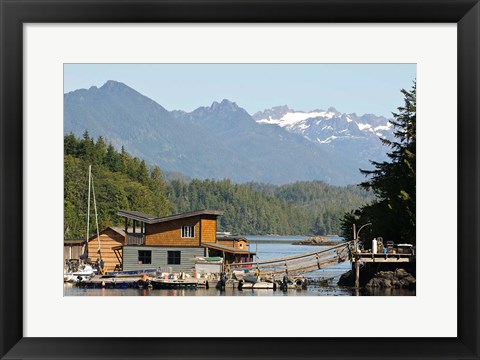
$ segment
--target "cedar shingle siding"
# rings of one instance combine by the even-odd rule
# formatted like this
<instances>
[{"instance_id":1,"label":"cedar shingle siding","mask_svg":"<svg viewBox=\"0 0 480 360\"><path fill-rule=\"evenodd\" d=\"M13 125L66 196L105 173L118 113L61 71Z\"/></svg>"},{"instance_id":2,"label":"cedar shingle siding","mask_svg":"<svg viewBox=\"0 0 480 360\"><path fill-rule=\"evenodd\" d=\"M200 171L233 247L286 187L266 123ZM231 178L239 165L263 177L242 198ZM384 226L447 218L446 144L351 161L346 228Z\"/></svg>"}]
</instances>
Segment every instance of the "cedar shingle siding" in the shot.
<instances>
[{"instance_id":1,"label":"cedar shingle siding","mask_svg":"<svg viewBox=\"0 0 480 360\"><path fill-rule=\"evenodd\" d=\"M200 217L193 217L154 224L147 224L146 230L145 245L175 246L200 246L200 231L199 227L200 221ZM194 238L182 238L181 229L183 225L194 226Z\"/></svg>"},{"instance_id":2,"label":"cedar shingle siding","mask_svg":"<svg viewBox=\"0 0 480 360\"><path fill-rule=\"evenodd\" d=\"M147 224L146 229L145 245L172 246L200 246L201 242L215 242L216 236L216 216L210 215L202 215L153 224ZM190 238L182 237L182 226L194 226L194 237Z\"/></svg>"},{"instance_id":3,"label":"cedar shingle siding","mask_svg":"<svg viewBox=\"0 0 480 360\"><path fill-rule=\"evenodd\" d=\"M201 220L201 242L205 243L206 242L215 242L216 240L216 227L217 221L216 216L203 216Z\"/></svg>"}]
</instances>

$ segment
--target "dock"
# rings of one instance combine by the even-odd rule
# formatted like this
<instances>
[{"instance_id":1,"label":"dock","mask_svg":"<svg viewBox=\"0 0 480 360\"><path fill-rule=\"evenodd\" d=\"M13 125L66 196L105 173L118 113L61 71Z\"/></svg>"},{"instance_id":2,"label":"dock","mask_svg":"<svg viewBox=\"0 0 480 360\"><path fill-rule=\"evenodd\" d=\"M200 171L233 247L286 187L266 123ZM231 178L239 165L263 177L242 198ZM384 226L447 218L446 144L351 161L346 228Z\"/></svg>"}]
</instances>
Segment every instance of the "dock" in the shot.
<instances>
[{"instance_id":1,"label":"dock","mask_svg":"<svg viewBox=\"0 0 480 360\"><path fill-rule=\"evenodd\" d=\"M355 288L359 288L360 278L360 268L361 264L376 263L403 264L408 263L412 263L416 262L416 255L413 253L372 253L356 252L352 254L352 266L355 270Z\"/></svg>"},{"instance_id":2,"label":"dock","mask_svg":"<svg viewBox=\"0 0 480 360\"><path fill-rule=\"evenodd\" d=\"M189 278L190 282L195 283L195 287L209 287L208 281L213 282L209 285L220 284L221 289L227 288L260 289L271 289L276 290L276 284L285 289L302 289L306 284L303 274L317 270L327 268L346 261L351 261L352 271L355 275L355 287L359 289L360 275L360 267L375 263L382 264L401 264L415 263L416 259L414 251L409 253L396 251L378 253L355 251L355 241L348 241L326 248L302 254L267 260L251 262L243 262L224 264L224 272L211 278ZM78 286L88 288L134 288L145 289L151 287L151 281L156 279L128 277L106 277L96 276L89 280L81 281ZM258 279L252 283L234 275L239 271L250 276L254 274Z\"/></svg>"}]
</instances>

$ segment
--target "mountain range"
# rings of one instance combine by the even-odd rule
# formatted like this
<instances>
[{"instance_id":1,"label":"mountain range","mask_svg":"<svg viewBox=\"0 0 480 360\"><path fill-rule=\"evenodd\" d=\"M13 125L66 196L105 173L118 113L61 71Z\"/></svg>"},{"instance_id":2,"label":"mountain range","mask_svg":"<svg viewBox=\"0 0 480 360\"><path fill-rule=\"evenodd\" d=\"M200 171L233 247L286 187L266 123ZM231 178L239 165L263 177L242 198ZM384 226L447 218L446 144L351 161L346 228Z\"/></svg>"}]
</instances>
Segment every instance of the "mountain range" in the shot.
<instances>
[{"instance_id":1,"label":"mountain range","mask_svg":"<svg viewBox=\"0 0 480 360\"><path fill-rule=\"evenodd\" d=\"M182 173L194 178L227 178L240 183L253 181L266 183L279 184L308 180L320 180L333 185L344 185L358 183L364 179L358 168L370 168L369 160L379 161L385 159L386 148L381 144L380 137L391 138L393 129L387 118L371 114L361 115L340 113L334 108L305 112L292 110L287 106L279 106L251 115L236 103L225 99L189 112L177 110L169 111L159 104L122 83L108 80L103 86L77 90L64 94L64 134L73 133L80 137L86 129L94 138L101 136L120 150L122 146L130 153L143 159L148 163L159 165L162 170Z\"/></svg>"}]
</instances>

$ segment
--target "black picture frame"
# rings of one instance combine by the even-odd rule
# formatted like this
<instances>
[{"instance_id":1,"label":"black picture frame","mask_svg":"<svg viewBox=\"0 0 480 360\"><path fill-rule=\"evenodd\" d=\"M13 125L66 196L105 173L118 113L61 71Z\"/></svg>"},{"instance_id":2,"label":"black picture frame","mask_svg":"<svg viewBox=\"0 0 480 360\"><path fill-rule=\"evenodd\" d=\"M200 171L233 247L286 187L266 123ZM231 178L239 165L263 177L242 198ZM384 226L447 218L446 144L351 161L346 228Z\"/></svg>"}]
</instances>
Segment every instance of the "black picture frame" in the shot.
<instances>
[{"instance_id":1,"label":"black picture frame","mask_svg":"<svg viewBox=\"0 0 480 360\"><path fill-rule=\"evenodd\" d=\"M225 358L356 358L479 359L479 354L479 184L479 143L480 7L478 0L257 0L158 0L125 1L89 0L62 1L48 0L25 1L21 0L0 0L1 23L0 112L0 177L0 355L2 359L73 358L77 359L136 358L208 359ZM457 23L458 33L458 240L458 338L244 338L242 333L238 338L145 338L28 338L23 336L23 243L23 63L23 23L112 23L189 22L242 22L349 23ZM439 302L443 290L439 289Z\"/></svg>"}]
</instances>

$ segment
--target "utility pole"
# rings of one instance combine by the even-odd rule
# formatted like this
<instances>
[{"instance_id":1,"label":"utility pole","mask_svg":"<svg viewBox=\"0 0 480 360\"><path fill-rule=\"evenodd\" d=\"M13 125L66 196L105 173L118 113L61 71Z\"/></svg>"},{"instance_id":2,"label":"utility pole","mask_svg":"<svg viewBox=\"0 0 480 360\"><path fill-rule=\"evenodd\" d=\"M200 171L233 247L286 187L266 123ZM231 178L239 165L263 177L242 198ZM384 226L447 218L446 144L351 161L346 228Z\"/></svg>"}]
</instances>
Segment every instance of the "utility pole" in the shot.
<instances>
[{"instance_id":1,"label":"utility pole","mask_svg":"<svg viewBox=\"0 0 480 360\"><path fill-rule=\"evenodd\" d=\"M356 227L355 224L353 225L354 233L355 253L354 257L355 263L355 287L357 290L360 286L359 287L360 273L360 265L359 258L355 255L359 252L358 243L359 235L361 230L366 227L372 225L372 223L367 223L360 227L356 233L355 232Z\"/></svg>"}]
</instances>

